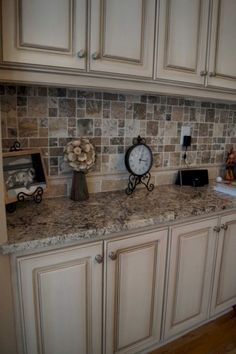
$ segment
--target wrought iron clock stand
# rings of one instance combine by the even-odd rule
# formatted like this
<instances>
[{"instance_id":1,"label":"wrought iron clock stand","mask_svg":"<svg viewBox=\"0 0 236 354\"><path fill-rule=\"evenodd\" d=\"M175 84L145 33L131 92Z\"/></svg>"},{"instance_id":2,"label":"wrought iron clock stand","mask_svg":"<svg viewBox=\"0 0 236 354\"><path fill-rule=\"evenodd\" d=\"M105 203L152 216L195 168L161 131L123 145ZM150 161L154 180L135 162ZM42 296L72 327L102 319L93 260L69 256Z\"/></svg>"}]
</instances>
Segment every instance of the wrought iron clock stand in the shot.
<instances>
[{"instance_id":1,"label":"wrought iron clock stand","mask_svg":"<svg viewBox=\"0 0 236 354\"><path fill-rule=\"evenodd\" d=\"M144 175L140 176L130 174L129 179L128 186L125 191L127 195L131 195L135 189L138 184L142 184L146 186L147 189L150 193L154 188L154 184L150 183L151 174L149 172Z\"/></svg>"}]
</instances>

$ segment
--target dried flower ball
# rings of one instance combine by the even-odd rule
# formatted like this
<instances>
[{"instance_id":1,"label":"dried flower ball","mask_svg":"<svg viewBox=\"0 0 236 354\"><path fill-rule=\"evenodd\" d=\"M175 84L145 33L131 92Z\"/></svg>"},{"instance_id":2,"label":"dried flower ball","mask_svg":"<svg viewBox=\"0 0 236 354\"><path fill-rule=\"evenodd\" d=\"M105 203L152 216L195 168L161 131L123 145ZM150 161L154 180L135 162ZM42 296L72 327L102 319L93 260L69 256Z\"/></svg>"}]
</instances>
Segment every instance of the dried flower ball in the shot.
<instances>
[{"instance_id":1,"label":"dried flower ball","mask_svg":"<svg viewBox=\"0 0 236 354\"><path fill-rule=\"evenodd\" d=\"M74 141L69 142L65 147L64 150L64 159L74 170L79 171L86 172L94 165L95 161L95 151L94 146L90 143L89 139L83 138L81 138Z\"/></svg>"}]
</instances>

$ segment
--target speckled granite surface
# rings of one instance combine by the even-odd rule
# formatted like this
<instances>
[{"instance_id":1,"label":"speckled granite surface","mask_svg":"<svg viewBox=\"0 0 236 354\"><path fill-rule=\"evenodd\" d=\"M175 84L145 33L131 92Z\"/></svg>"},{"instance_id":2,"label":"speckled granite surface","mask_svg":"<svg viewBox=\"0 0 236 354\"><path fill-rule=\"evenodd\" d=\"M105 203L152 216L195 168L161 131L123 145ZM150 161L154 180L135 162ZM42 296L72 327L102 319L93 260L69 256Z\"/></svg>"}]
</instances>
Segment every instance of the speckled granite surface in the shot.
<instances>
[{"instance_id":1,"label":"speckled granite surface","mask_svg":"<svg viewBox=\"0 0 236 354\"><path fill-rule=\"evenodd\" d=\"M91 195L89 200L85 202L74 202L67 198L44 199L41 204L37 205L30 201L19 205L16 212L7 216L8 234L9 240L7 244L2 245L1 250L2 253L11 253L19 251L35 249L42 250L42 247L54 245L65 245L72 241L87 240L99 240L110 235L114 235L118 232L129 230L136 230L139 228L147 226L163 226L165 223L170 222L185 220L192 216L202 215L206 216L212 213L227 210L236 209L236 198L225 195L220 193L214 192L212 186L199 188L172 186L161 186L155 188L152 193L148 193L144 189L136 191L132 196L126 196L124 191L103 193Z\"/></svg>"}]
</instances>

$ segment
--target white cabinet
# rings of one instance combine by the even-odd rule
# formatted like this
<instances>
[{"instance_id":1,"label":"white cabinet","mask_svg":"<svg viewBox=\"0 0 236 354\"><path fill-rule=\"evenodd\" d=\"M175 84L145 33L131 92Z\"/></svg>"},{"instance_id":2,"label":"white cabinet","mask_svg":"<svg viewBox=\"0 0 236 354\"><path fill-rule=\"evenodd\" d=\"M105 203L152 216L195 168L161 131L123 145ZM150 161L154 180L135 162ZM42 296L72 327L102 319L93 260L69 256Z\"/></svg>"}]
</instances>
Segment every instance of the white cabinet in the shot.
<instances>
[{"instance_id":1,"label":"white cabinet","mask_svg":"<svg viewBox=\"0 0 236 354\"><path fill-rule=\"evenodd\" d=\"M211 32L210 43L209 68L209 74L207 80L207 84L210 86L215 86L236 89L236 23L235 19L236 9L236 0L213 0Z\"/></svg>"},{"instance_id":2,"label":"white cabinet","mask_svg":"<svg viewBox=\"0 0 236 354\"><path fill-rule=\"evenodd\" d=\"M144 349L149 345L156 343L160 340L163 294L164 286L165 270L167 235L167 230L145 233L135 237L120 239L116 241L108 241L105 246L106 247L107 259L105 315L106 324L105 331L106 345L105 354L122 353L136 353Z\"/></svg>"},{"instance_id":3,"label":"white cabinet","mask_svg":"<svg viewBox=\"0 0 236 354\"><path fill-rule=\"evenodd\" d=\"M215 271L213 293L212 297L211 310L211 315L216 315L223 311L228 309L232 306L236 305L236 276L235 272L236 268L236 219L235 214L231 214L221 218L221 230L219 234L219 239L218 244L216 264Z\"/></svg>"},{"instance_id":4,"label":"white cabinet","mask_svg":"<svg viewBox=\"0 0 236 354\"><path fill-rule=\"evenodd\" d=\"M236 90L236 23L235 19L236 7L236 0L215 0L211 1L207 0L159 0L159 9L157 14L158 20L158 33L156 41L157 50L156 61L156 68L155 79L166 79L176 82L184 82L203 86L216 87Z\"/></svg>"},{"instance_id":5,"label":"white cabinet","mask_svg":"<svg viewBox=\"0 0 236 354\"><path fill-rule=\"evenodd\" d=\"M188 82L196 84L204 84L205 77L204 76L206 68L206 55L208 27L209 9L209 0L160 0L160 6L158 14L158 24L159 30L157 38L156 74L156 78L167 79L182 82Z\"/></svg>"},{"instance_id":6,"label":"white cabinet","mask_svg":"<svg viewBox=\"0 0 236 354\"><path fill-rule=\"evenodd\" d=\"M37 354L41 353L48 354L86 354L90 353L97 354L102 354L102 264L96 262L95 257L103 252L102 242L86 246L74 247L62 250L27 256L17 258L17 267L20 309L23 339L22 352L25 354Z\"/></svg>"},{"instance_id":7,"label":"white cabinet","mask_svg":"<svg viewBox=\"0 0 236 354\"><path fill-rule=\"evenodd\" d=\"M152 77L154 41L155 11L155 0L91 0L91 12L90 55L90 70L95 71L148 77Z\"/></svg>"},{"instance_id":8,"label":"white cabinet","mask_svg":"<svg viewBox=\"0 0 236 354\"><path fill-rule=\"evenodd\" d=\"M211 282L216 241L216 233L213 231L218 221L217 217L203 221L180 226L172 228L171 240L170 263L169 267L167 300L166 305L166 313L164 335L165 339L178 334L199 324L208 318L208 308L211 292Z\"/></svg>"},{"instance_id":9,"label":"white cabinet","mask_svg":"<svg viewBox=\"0 0 236 354\"><path fill-rule=\"evenodd\" d=\"M86 27L87 23L86 4L86 0L2 0L2 25L3 29L2 33L3 61L10 62L69 68L85 69L86 41Z\"/></svg>"},{"instance_id":10,"label":"white cabinet","mask_svg":"<svg viewBox=\"0 0 236 354\"><path fill-rule=\"evenodd\" d=\"M9 62L40 65L74 69L86 69L86 65L90 62L90 70L94 71L152 77L154 42L155 10L155 0L91 0L91 22L87 10L87 0L2 0L3 41L3 62ZM90 55L87 51L87 32L90 33ZM90 22L91 28L87 29Z\"/></svg>"}]
</instances>

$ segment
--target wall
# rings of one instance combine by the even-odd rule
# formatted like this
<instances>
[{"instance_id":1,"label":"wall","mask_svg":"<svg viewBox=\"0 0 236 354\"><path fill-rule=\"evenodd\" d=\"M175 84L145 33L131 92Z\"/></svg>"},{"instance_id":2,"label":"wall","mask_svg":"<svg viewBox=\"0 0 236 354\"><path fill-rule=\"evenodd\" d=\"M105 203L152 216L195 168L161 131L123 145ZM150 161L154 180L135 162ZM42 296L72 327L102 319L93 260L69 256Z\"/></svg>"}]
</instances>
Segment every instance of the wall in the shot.
<instances>
[{"instance_id":1,"label":"wall","mask_svg":"<svg viewBox=\"0 0 236 354\"><path fill-rule=\"evenodd\" d=\"M192 166L208 166L214 175L218 172L217 167L224 162L226 151L236 143L236 104L206 102L195 99L181 97L137 95L101 92L81 91L80 89L7 85L0 85L0 93L2 104L2 142L4 150L8 150L15 139L19 140L23 147L41 147L51 183L51 194L61 195L68 193L68 185L71 179L71 172L63 160L63 148L67 142L78 136L88 136L96 147L97 159L95 169L88 175L89 189L94 192L123 188L127 182L127 174L124 164L124 153L127 147L132 144L132 138L140 134L151 146L154 156L154 165L152 171L153 180L156 184L171 183L173 178L173 173L183 165L182 155L183 155L180 139L181 128L184 124L191 127L192 144L188 154L188 158Z\"/></svg>"},{"instance_id":2,"label":"wall","mask_svg":"<svg viewBox=\"0 0 236 354\"><path fill-rule=\"evenodd\" d=\"M9 258L8 256L4 256L0 254L0 354L17 354L16 347L16 342L15 327L13 311L13 304L11 284L10 265Z\"/></svg>"},{"instance_id":3,"label":"wall","mask_svg":"<svg viewBox=\"0 0 236 354\"><path fill-rule=\"evenodd\" d=\"M7 238L6 223L5 211L5 207L3 181L2 159L2 150L1 129L0 132L0 244L6 242ZM0 121L1 119L1 108L0 110Z\"/></svg>"}]
</instances>

